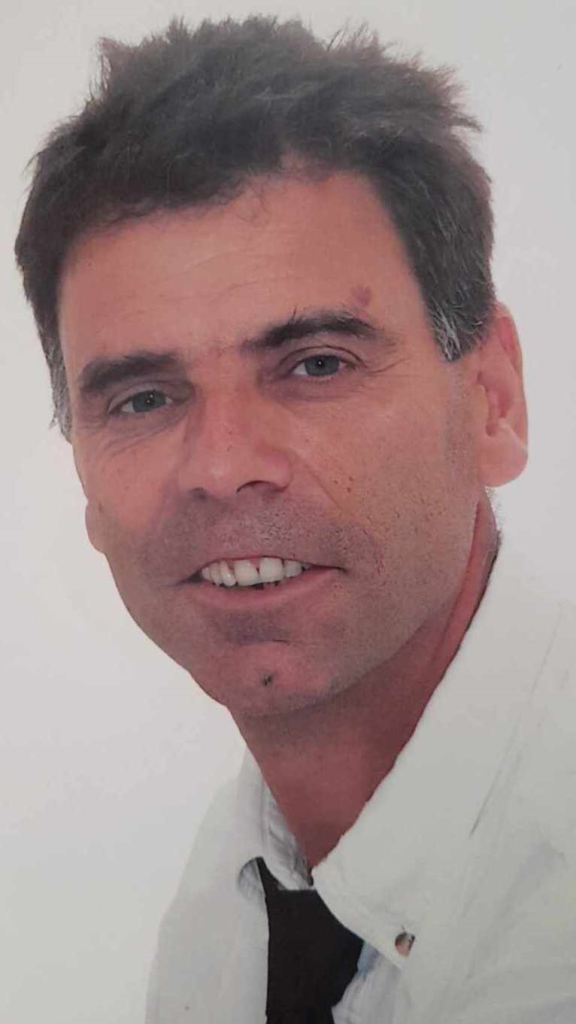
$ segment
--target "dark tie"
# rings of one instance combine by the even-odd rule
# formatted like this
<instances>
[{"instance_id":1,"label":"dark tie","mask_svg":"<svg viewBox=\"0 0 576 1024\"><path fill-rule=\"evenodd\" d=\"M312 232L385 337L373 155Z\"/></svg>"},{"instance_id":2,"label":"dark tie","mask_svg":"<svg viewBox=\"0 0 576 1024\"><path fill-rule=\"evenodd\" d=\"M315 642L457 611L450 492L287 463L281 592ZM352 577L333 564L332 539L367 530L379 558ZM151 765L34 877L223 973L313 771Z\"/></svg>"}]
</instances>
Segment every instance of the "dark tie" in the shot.
<instances>
[{"instance_id":1,"label":"dark tie","mask_svg":"<svg viewBox=\"0 0 576 1024\"><path fill-rule=\"evenodd\" d=\"M257 861L265 895L269 925L268 978L266 1013L267 1024L333 1024L332 1008L342 999L345 990L355 973L363 941L340 923L332 914L316 892L311 890L296 891L281 889L261 857Z\"/></svg>"}]
</instances>

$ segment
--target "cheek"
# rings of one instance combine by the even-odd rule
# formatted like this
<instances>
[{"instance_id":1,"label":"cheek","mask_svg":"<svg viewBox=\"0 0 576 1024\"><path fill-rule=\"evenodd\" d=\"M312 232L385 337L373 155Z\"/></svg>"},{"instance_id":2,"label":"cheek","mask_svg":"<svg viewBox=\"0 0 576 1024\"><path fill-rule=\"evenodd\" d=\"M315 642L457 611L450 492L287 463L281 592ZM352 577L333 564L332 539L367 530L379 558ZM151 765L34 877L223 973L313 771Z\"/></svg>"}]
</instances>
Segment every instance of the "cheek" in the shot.
<instances>
[{"instance_id":1,"label":"cheek","mask_svg":"<svg viewBox=\"0 0 576 1024\"><path fill-rule=\"evenodd\" d=\"M421 442L421 427L412 420L406 424L394 411L366 403L361 409L349 409L334 422L331 429L310 437L303 456L307 474L318 490L323 492L329 508L338 510L343 522L360 525L378 546L377 538L393 534L414 515L414 509L420 502L422 494L431 490L427 474L434 458L428 438L426 447Z\"/></svg>"},{"instance_id":2,"label":"cheek","mask_svg":"<svg viewBox=\"0 0 576 1024\"><path fill-rule=\"evenodd\" d=\"M87 478L86 491L87 498L86 525L91 542L96 548L106 554L112 554L127 545L137 547L139 538L148 535L160 517L165 489L164 482L154 471L150 459L143 468L138 459L123 458L122 466L116 466L112 471L98 472L97 467L93 467Z\"/></svg>"},{"instance_id":3,"label":"cheek","mask_svg":"<svg viewBox=\"0 0 576 1024\"><path fill-rule=\"evenodd\" d=\"M453 505L457 506L464 494L469 492L473 481L472 450L468 431L460 410L446 407L446 397L436 395L435 400L421 396L421 401L372 417L370 429L357 430L354 443L348 442L348 474L343 487L362 517L401 531L414 529L419 521L445 517Z\"/></svg>"}]
</instances>

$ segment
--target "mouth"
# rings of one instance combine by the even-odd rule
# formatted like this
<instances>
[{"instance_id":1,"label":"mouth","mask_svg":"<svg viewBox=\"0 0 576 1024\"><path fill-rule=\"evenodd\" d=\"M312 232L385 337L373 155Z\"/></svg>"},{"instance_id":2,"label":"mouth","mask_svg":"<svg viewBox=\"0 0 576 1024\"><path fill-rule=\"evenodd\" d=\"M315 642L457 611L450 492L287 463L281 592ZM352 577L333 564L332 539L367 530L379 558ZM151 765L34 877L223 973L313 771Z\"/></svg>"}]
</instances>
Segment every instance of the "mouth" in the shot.
<instances>
[{"instance_id":1,"label":"mouth","mask_svg":"<svg viewBox=\"0 0 576 1024\"><path fill-rule=\"evenodd\" d=\"M293 600L307 600L338 573L338 569L310 565L309 568L292 577L286 577L279 581L262 582L242 586L236 585L232 586L218 585L204 578L198 573L184 581L183 587L187 589L192 599L211 607L227 610L248 610L254 608L276 607Z\"/></svg>"},{"instance_id":2,"label":"mouth","mask_svg":"<svg viewBox=\"0 0 576 1024\"><path fill-rule=\"evenodd\" d=\"M212 585L228 588L255 588L260 585L281 584L287 580L298 576L302 573L318 567L305 562L273 555L228 558L214 560L189 577L189 581L195 583L205 580Z\"/></svg>"}]
</instances>

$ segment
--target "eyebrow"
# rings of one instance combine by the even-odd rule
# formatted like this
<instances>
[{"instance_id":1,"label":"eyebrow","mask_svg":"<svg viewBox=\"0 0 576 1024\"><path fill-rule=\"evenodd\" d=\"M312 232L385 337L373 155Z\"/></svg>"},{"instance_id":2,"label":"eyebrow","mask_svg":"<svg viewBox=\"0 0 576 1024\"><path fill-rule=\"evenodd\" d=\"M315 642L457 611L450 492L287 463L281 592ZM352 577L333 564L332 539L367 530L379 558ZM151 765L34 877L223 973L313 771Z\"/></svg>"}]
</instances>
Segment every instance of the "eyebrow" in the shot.
<instances>
[{"instance_id":1,"label":"eyebrow","mask_svg":"<svg viewBox=\"0 0 576 1024\"><path fill-rule=\"evenodd\" d=\"M381 340L388 350L397 348L397 340L394 336L344 309L340 310L316 310L309 314L293 313L289 320L269 325L254 337L246 339L240 344L240 352L250 354L279 349L285 345L305 338L326 334L337 334L369 341ZM177 350L161 352L145 349L139 349L116 358L95 357L84 366L77 378L77 383L80 397L86 400L102 395L112 386L149 377L161 372L186 373L187 362Z\"/></svg>"}]
</instances>

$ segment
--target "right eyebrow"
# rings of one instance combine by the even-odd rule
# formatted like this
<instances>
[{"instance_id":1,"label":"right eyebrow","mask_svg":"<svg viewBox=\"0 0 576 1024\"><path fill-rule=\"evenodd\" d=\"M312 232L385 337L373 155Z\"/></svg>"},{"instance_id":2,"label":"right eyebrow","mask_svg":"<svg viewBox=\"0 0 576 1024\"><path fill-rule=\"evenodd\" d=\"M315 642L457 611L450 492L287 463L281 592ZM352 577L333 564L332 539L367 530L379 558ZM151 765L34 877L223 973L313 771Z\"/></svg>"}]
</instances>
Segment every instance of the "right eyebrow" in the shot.
<instances>
[{"instance_id":1,"label":"right eyebrow","mask_svg":"<svg viewBox=\"0 0 576 1024\"><path fill-rule=\"evenodd\" d=\"M186 368L180 354L176 351L161 352L145 349L140 349L116 358L97 357L89 361L83 368L77 379L79 393L82 399L92 398L103 394L114 385L146 378L161 372L184 373Z\"/></svg>"}]
</instances>

